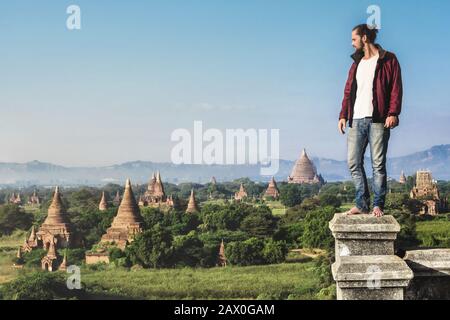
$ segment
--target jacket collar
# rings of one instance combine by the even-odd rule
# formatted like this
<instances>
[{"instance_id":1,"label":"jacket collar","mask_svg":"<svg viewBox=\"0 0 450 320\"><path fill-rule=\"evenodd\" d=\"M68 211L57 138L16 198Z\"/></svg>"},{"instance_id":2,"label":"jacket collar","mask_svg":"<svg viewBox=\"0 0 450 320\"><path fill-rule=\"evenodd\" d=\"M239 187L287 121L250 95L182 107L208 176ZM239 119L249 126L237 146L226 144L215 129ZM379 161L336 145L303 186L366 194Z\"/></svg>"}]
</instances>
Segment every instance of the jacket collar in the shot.
<instances>
[{"instance_id":1,"label":"jacket collar","mask_svg":"<svg viewBox=\"0 0 450 320\"><path fill-rule=\"evenodd\" d=\"M358 64L364 56L364 52L361 50L362 51L357 51L353 54L351 56L354 61ZM383 60L385 58L387 51L383 49L381 45L377 44L375 44L375 47L378 49L379 53L379 60Z\"/></svg>"}]
</instances>

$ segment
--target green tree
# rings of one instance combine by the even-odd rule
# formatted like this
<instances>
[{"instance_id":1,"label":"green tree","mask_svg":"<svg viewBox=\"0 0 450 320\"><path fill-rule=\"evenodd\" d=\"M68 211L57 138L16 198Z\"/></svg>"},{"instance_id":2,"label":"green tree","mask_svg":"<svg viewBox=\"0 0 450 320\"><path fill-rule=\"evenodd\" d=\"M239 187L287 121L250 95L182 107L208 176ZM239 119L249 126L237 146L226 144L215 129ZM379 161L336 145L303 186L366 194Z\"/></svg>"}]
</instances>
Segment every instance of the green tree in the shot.
<instances>
[{"instance_id":1,"label":"green tree","mask_svg":"<svg viewBox=\"0 0 450 320\"><path fill-rule=\"evenodd\" d=\"M33 215L22 210L19 206L13 204L4 205L0 206L0 235L10 235L14 230L18 229L23 230L27 230L31 227L33 220Z\"/></svg>"},{"instance_id":2,"label":"green tree","mask_svg":"<svg viewBox=\"0 0 450 320\"><path fill-rule=\"evenodd\" d=\"M251 238L242 242L233 242L229 244L225 247L225 251L228 261L233 265L244 266L253 265L264 264L265 260L263 255L264 241L260 239L256 238Z\"/></svg>"},{"instance_id":3,"label":"green tree","mask_svg":"<svg viewBox=\"0 0 450 320\"><path fill-rule=\"evenodd\" d=\"M241 230L248 233L250 236L259 237L268 237L272 236L274 232L277 225L277 220L272 214L268 208L266 209L268 210L260 209L244 218L241 224Z\"/></svg>"},{"instance_id":4,"label":"green tree","mask_svg":"<svg viewBox=\"0 0 450 320\"><path fill-rule=\"evenodd\" d=\"M296 184L285 184L280 186L280 200L282 204L288 207L293 207L300 204L303 200L300 185Z\"/></svg>"},{"instance_id":5,"label":"green tree","mask_svg":"<svg viewBox=\"0 0 450 320\"><path fill-rule=\"evenodd\" d=\"M316 248L327 249L332 250L334 240L328 226L329 221L333 218L335 212L335 208L331 207L325 207L309 212L306 217L304 221L304 231L301 237L301 242L304 247L309 248Z\"/></svg>"},{"instance_id":6,"label":"green tree","mask_svg":"<svg viewBox=\"0 0 450 320\"><path fill-rule=\"evenodd\" d=\"M170 266L170 262L172 254L172 236L169 230L165 229L158 224L151 229L137 235L135 239L126 249L126 255L132 264L138 264L146 268L158 268Z\"/></svg>"},{"instance_id":7,"label":"green tree","mask_svg":"<svg viewBox=\"0 0 450 320\"><path fill-rule=\"evenodd\" d=\"M287 242L281 241L275 241L271 239L267 241L266 241L262 252L265 262L265 263L272 264L276 264L281 263L285 261L288 250L286 243Z\"/></svg>"}]
</instances>

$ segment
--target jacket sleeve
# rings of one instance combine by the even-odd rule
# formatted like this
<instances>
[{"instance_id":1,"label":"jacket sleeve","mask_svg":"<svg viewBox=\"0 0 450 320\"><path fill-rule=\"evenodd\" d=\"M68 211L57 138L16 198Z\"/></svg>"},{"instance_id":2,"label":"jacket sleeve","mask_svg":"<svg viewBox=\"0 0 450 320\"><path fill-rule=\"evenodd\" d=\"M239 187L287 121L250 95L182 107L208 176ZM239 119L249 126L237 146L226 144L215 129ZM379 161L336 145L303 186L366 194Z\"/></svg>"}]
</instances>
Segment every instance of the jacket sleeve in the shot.
<instances>
[{"instance_id":1,"label":"jacket sleeve","mask_svg":"<svg viewBox=\"0 0 450 320\"><path fill-rule=\"evenodd\" d=\"M339 120L344 119L348 120L348 110L350 102L351 96L351 91L352 81L354 69L357 65L353 64L350 69L344 90L344 96L343 98L341 111L339 115Z\"/></svg>"},{"instance_id":2,"label":"jacket sleeve","mask_svg":"<svg viewBox=\"0 0 450 320\"><path fill-rule=\"evenodd\" d=\"M390 95L389 107L388 116L396 116L400 115L401 111L402 104L403 90L402 77L400 64L395 56L392 60L392 76L391 83L392 83Z\"/></svg>"}]
</instances>

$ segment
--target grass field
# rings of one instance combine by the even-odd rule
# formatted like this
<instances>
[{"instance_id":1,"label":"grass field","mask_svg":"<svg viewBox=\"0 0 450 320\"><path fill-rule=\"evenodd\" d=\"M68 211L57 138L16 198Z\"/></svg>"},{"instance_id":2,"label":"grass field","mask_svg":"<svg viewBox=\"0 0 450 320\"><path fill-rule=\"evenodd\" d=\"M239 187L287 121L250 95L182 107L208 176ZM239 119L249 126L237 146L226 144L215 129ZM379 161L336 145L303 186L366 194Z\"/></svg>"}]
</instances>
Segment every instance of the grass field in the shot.
<instances>
[{"instance_id":1,"label":"grass field","mask_svg":"<svg viewBox=\"0 0 450 320\"><path fill-rule=\"evenodd\" d=\"M284 215L285 214L287 209L286 208L280 201L266 201L265 203L271 210L273 215L276 216Z\"/></svg>"},{"instance_id":2,"label":"grass field","mask_svg":"<svg viewBox=\"0 0 450 320\"><path fill-rule=\"evenodd\" d=\"M101 271L92 271L86 270L82 271L82 282L93 296L101 297L143 299L289 299L318 299L319 285L317 277L314 273L314 262L304 262L302 263L289 263L265 266L235 267L200 269L187 268L183 269L139 270L112 269Z\"/></svg>"},{"instance_id":3,"label":"grass field","mask_svg":"<svg viewBox=\"0 0 450 320\"><path fill-rule=\"evenodd\" d=\"M25 238L26 232L22 231L18 231L9 236L0 237L0 284L9 281L13 279L17 276L17 270L12 267L13 262L12 261L15 256L16 256L18 247L22 244Z\"/></svg>"},{"instance_id":4,"label":"grass field","mask_svg":"<svg viewBox=\"0 0 450 320\"><path fill-rule=\"evenodd\" d=\"M450 247L450 221L446 220L434 220L432 221L421 221L416 223L417 238L421 241L421 245L425 247L432 247L437 246Z\"/></svg>"}]
</instances>

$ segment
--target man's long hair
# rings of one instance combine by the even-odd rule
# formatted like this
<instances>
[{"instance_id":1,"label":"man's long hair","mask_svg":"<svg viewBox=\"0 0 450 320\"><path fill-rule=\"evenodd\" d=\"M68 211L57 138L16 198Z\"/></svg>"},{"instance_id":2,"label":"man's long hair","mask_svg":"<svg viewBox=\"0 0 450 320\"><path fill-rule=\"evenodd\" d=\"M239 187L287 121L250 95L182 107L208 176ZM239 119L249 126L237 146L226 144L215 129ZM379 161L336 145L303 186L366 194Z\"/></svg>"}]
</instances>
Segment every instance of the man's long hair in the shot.
<instances>
[{"instance_id":1,"label":"man's long hair","mask_svg":"<svg viewBox=\"0 0 450 320\"><path fill-rule=\"evenodd\" d=\"M365 35L367 36L367 41L372 44L375 44L375 41L377 37L378 31L379 30L375 27L377 26L370 26L366 24L360 24L353 28L353 32L354 31L356 30L358 35L362 37Z\"/></svg>"}]
</instances>

